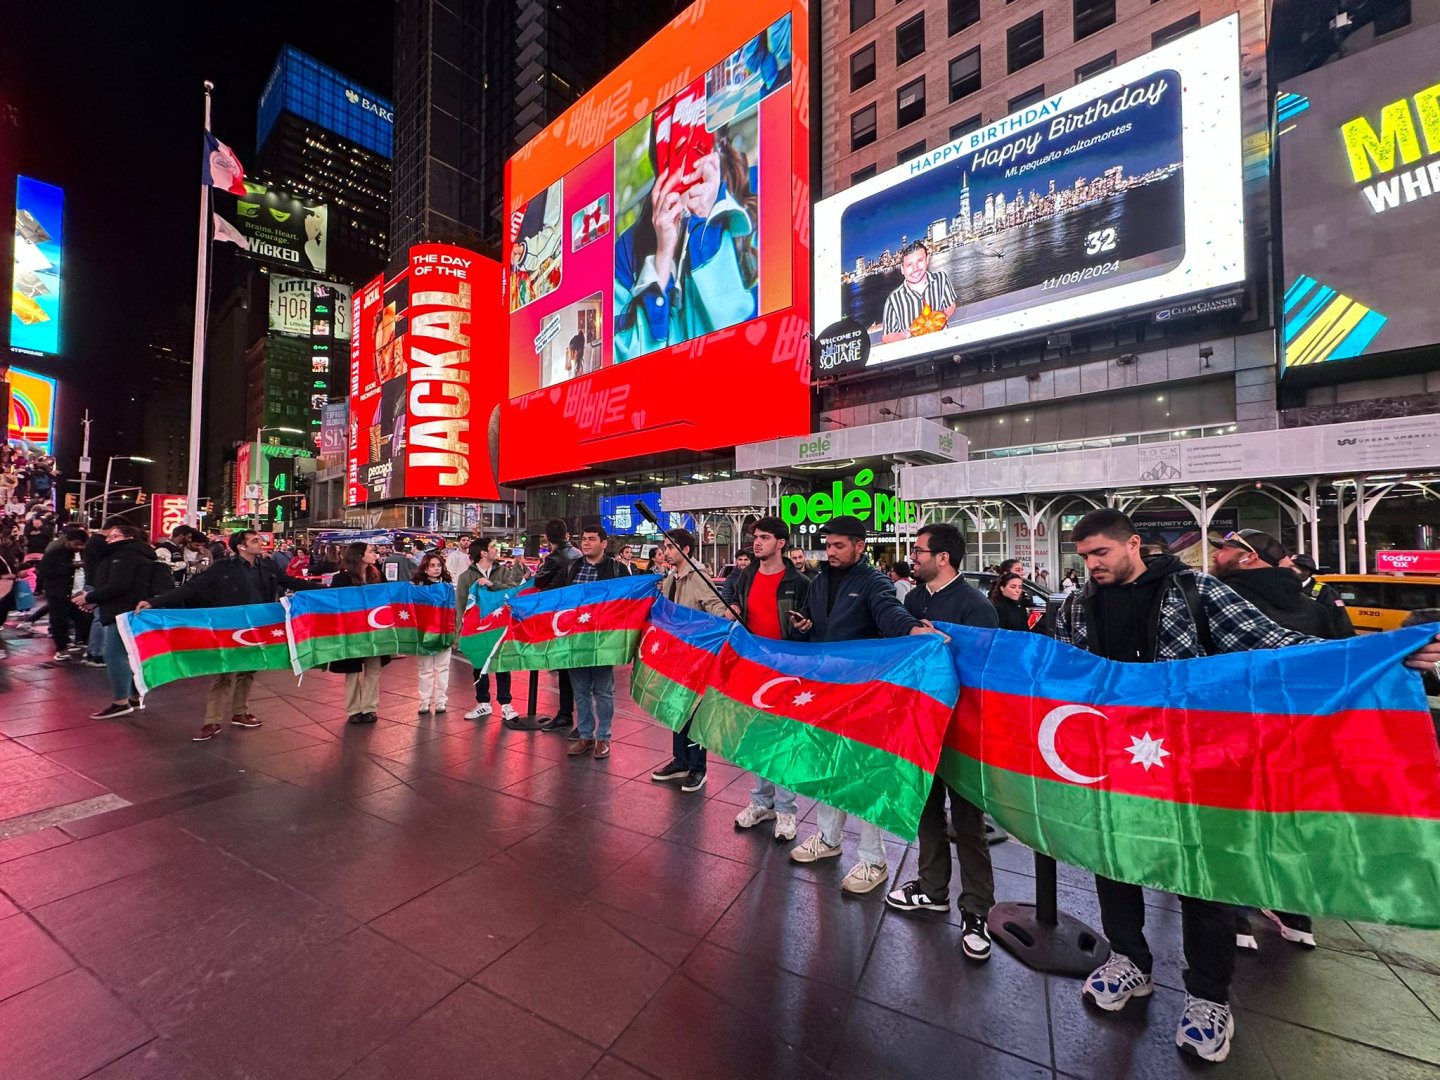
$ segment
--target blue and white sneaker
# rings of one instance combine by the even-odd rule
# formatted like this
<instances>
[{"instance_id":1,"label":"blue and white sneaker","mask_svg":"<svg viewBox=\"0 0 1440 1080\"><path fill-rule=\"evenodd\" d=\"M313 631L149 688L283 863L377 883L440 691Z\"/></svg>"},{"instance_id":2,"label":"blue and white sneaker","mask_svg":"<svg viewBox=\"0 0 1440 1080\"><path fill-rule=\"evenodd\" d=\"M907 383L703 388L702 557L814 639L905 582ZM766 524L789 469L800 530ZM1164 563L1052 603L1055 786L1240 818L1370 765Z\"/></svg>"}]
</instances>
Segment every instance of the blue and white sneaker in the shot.
<instances>
[{"instance_id":1,"label":"blue and white sneaker","mask_svg":"<svg viewBox=\"0 0 1440 1080\"><path fill-rule=\"evenodd\" d=\"M1149 996L1153 990L1151 975L1141 971L1128 957L1113 951L1108 960L1087 977L1081 996L1104 1011L1120 1011L1130 999Z\"/></svg>"},{"instance_id":2,"label":"blue and white sneaker","mask_svg":"<svg viewBox=\"0 0 1440 1080\"><path fill-rule=\"evenodd\" d=\"M1204 1060L1218 1063L1224 1061L1229 1054L1235 1023L1229 1005L1187 995L1185 1008L1176 1030L1175 1041L1177 1047Z\"/></svg>"}]
</instances>

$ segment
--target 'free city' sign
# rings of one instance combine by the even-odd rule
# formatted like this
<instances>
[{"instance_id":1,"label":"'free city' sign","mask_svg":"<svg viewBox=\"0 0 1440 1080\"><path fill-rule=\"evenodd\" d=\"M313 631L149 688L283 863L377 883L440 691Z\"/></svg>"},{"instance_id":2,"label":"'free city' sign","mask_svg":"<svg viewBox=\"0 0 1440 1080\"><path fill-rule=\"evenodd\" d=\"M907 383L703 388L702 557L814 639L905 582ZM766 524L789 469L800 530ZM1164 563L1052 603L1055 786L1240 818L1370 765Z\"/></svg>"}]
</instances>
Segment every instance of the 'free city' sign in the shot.
<instances>
[{"instance_id":1,"label":"'free city' sign","mask_svg":"<svg viewBox=\"0 0 1440 1080\"><path fill-rule=\"evenodd\" d=\"M865 469L855 474L853 487L847 490L844 481L835 480L828 491L817 491L810 495L782 495L780 501L780 518L789 526L819 526L840 515L853 515L879 532L888 524L913 521L916 515L916 506L888 493L864 491L873 481L873 470Z\"/></svg>"}]
</instances>

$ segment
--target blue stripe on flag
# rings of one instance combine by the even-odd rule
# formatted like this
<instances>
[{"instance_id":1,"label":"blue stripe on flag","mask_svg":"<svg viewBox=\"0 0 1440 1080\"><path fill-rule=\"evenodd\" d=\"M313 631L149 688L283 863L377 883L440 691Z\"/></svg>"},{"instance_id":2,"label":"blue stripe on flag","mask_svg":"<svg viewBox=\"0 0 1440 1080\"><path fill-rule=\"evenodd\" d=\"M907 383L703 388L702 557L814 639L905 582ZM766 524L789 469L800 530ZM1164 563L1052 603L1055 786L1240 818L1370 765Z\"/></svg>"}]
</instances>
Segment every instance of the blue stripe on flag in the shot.
<instances>
[{"instance_id":1,"label":"blue stripe on flag","mask_svg":"<svg viewBox=\"0 0 1440 1080\"><path fill-rule=\"evenodd\" d=\"M616 600L644 598L655 594L659 586L660 578L647 574L616 578L606 581L572 585L548 591L515 596L511 602L512 614L516 620L597 603Z\"/></svg>"},{"instance_id":2,"label":"blue stripe on flag","mask_svg":"<svg viewBox=\"0 0 1440 1080\"><path fill-rule=\"evenodd\" d=\"M707 612L682 607L662 597L656 601L652 608L650 618L653 625L691 646L717 655L737 624L730 620Z\"/></svg>"},{"instance_id":3,"label":"blue stripe on flag","mask_svg":"<svg viewBox=\"0 0 1440 1080\"><path fill-rule=\"evenodd\" d=\"M874 682L885 682L928 695L951 707L959 694L955 669L946 653L945 643L939 634L889 639L817 643L782 641L758 637L738 626L731 631L730 645L741 657L781 672L836 685L862 685Z\"/></svg>"},{"instance_id":4,"label":"blue stripe on flag","mask_svg":"<svg viewBox=\"0 0 1440 1080\"><path fill-rule=\"evenodd\" d=\"M195 627L218 630L231 630L285 623L284 607L278 603L213 608L173 609L148 608L131 616L130 624L133 634L138 635L152 631L166 631L178 628Z\"/></svg>"}]
</instances>

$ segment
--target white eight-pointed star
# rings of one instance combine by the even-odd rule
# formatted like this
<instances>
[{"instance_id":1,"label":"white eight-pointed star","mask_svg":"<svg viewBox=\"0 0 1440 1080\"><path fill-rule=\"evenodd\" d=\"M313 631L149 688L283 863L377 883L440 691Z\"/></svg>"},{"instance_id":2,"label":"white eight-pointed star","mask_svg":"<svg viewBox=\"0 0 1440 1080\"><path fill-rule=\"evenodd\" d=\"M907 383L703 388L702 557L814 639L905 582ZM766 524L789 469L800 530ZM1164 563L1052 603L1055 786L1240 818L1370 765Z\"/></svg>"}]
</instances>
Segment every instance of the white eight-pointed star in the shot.
<instances>
[{"instance_id":1,"label":"white eight-pointed star","mask_svg":"<svg viewBox=\"0 0 1440 1080\"><path fill-rule=\"evenodd\" d=\"M1152 739L1147 730L1140 738L1132 736L1131 745L1126 749L1132 754L1132 764L1140 764L1147 772L1152 765L1164 767L1163 757L1171 756L1169 751L1163 749L1163 737L1158 739Z\"/></svg>"},{"instance_id":2,"label":"white eight-pointed star","mask_svg":"<svg viewBox=\"0 0 1440 1080\"><path fill-rule=\"evenodd\" d=\"M814 695L808 691L803 691L792 698L792 704L796 706L801 706L806 705L814 700Z\"/></svg>"}]
</instances>

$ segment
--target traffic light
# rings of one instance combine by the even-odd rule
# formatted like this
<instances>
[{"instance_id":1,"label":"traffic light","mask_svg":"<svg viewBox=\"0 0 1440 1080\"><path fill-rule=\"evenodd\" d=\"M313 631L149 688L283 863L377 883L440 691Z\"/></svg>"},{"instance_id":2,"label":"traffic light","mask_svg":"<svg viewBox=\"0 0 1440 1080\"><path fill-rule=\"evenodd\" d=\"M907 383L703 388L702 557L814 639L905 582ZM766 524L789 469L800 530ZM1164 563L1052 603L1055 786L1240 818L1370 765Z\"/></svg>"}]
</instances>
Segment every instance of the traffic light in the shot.
<instances>
[{"instance_id":1,"label":"traffic light","mask_svg":"<svg viewBox=\"0 0 1440 1080\"><path fill-rule=\"evenodd\" d=\"M141 491L137 491L136 496L136 505L145 505L147 501L147 496L145 492Z\"/></svg>"},{"instance_id":2,"label":"traffic light","mask_svg":"<svg viewBox=\"0 0 1440 1080\"><path fill-rule=\"evenodd\" d=\"M302 514L306 513L308 508L308 496L302 496L297 500L298 504L298 512Z\"/></svg>"},{"instance_id":3,"label":"traffic light","mask_svg":"<svg viewBox=\"0 0 1440 1080\"><path fill-rule=\"evenodd\" d=\"M214 512L214 508L213 499L206 498L203 503L203 515L207 517L212 516Z\"/></svg>"},{"instance_id":4,"label":"traffic light","mask_svg":"<svg viewBox=\"0 0 1440 1080\"><path fill-rule=\"evenodd\" d=\"M68 512L72 512L78 510L78 494L72 493L65 494L64 509Z\"/></svg>"}]
</instances>

